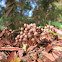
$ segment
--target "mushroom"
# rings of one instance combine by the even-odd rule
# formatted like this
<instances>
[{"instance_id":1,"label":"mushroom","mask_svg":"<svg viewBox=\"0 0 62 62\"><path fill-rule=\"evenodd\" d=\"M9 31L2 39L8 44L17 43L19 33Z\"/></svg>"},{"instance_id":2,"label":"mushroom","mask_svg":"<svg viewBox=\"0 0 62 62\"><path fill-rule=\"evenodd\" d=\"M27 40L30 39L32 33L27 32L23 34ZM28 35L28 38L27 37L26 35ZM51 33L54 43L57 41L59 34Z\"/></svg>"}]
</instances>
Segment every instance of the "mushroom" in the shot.
<instances>
[{"instance_id":1,"label":"mushroom","mask_svg":"<svg viewBox=\"0 0 62 62\"><path fill-rule=\"evenodd\" d=\"M3 30L2 33L3 34L6 32Z\"/></svg>"},{"instance_id":2,"label":"mushroom","mask_svg":"<svg viewBox=\"0 0 62 62\"><path fill-rule=\"evenodd\" d=\"M33 39L32 37L31 41L35 41L34 37Z\"/></svg>"},{"instance_id":3,"label":"mushroom","mask_svg":"<svg viewBox=\"0 0 62 62\"><path fill-rule=\"evenodd\" d=\"M23 41L27 41L27 39L25 38L23 38Z\"/></svg>"},{"instance_id":4,"label":"mushroom","mask_svg":"<svg viewBox=\"0 0 62 62\"><path fill-rule=\"evenodd\" d=\"M20 38L20 35L17 35L17 38Z\"/></svg>"},{"instance_id":5,"label":"mushroom","mask_svg":"<svg viewBox=\"0 0 62 62\"><path fill-rule=\"evenodd\" d=\"M19 39L19 41L22 41L22 39Z\"/></svg>"},{"instance_id":6,"label":"mushroom","mask_svg":"<svg viewBox=\"0 0 62 62\"><path fill-rule=\"evenodd\" d=\"M24 33L21 31L20 34L21 35Z\"/></svg>"},{"instance_id":7,"label":"mushroom","mask_svg":"<svg viewBox=\"0 0 62 62\"><path fill-rule=\"evenodd\" d=\"M29 36L28 34L28 38L32 38L32 37L31 33Z\"/></svg>"},{"instance_id":8,"label":"mushroom","mask_svg":"<svg viewBox=\"0 0 62 62\"><path fill-rule=\"evenodd\" d=\"M25 28L21 27L21 31L25 30L23 29Z\"/></svg>"},{"instance_id":9,"label":"mushroom","mask_svg":"<svg viewBox=\"0 0 62 62\"><path fill-rule=\"evenodd\" d=\"M27 27L27 24L24 24L24 27Z\"/></svg>"},{"instance_id":10,"label":"mushroom","mask_svg":"<svg viewBox=\"0 0 62 62\"><path fill-rule=\"evenodd\" d=\"M23 37L23 35L21 35L20 38L21 40Z\"/></svg>"},{"instance_id":11,"label":"mushroom","mask_svg":"<svg viewBox=\"0 0 62 62\"><path fill-rule=\"evenodd\" d=\"M39 34L36 32L34 32L34 36L37 36Z\"/></svg>"}]
</instances>

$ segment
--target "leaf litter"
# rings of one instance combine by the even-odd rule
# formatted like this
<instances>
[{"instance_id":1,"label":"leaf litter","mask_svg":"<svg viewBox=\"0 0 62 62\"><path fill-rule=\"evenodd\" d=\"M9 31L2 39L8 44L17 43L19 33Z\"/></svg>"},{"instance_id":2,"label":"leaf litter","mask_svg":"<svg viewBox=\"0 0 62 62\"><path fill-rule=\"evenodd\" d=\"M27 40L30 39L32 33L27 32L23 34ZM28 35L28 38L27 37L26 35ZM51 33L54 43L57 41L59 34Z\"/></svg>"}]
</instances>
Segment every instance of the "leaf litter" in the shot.
<instances>
[{"instance_id":1,"label":"leaf litter","mask_svg":"<svg viewBox=\"0 0 62 62\"><path fill-rule=\"evenodd\" d=\"M10 28L10 30L6 27L4 30L0 32L0 62L62 62L62 36L61 38L62 34L62 30L56 28L52 26L51 26L48 25L44 27L44 30L41 26L37 27L35 23L31 24L27 25L29 24L24 24L24 29L22 26L19 31L20 31L20 35L19 33L15 38L14 35L15 29L13 32Z\"/></svg>"}]
</instances>

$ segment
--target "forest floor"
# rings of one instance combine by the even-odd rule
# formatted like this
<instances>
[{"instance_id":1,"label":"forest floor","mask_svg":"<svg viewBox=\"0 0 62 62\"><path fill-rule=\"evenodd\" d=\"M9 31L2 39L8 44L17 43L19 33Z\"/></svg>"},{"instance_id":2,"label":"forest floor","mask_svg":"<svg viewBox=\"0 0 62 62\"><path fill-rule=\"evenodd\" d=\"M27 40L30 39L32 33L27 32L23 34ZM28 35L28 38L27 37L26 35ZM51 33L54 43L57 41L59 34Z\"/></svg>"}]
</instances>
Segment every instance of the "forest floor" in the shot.
<instances>
[{"instance_id":1,"label":"forest floor","mask_svg":"<svg viewBox=\"0 0 62 62\"><path fill-rule=\"evenodd\" d=\"M34 45L30 45L29 47L25 44L24 43L23 47L19 47L11 45L9 42L5 41L0 39L0 62L62 62L62 37L55 35L51 34L53 33L47 33L46 35L46 31L44 35L41 35L41 37L42 39L43 37L42 42L39 43ZM59 29L56 28L58 32ZM1 31L0 33L0 38L1 36ZM61 29L60 31L62 32Z\"/></svg>"}]
</instances>

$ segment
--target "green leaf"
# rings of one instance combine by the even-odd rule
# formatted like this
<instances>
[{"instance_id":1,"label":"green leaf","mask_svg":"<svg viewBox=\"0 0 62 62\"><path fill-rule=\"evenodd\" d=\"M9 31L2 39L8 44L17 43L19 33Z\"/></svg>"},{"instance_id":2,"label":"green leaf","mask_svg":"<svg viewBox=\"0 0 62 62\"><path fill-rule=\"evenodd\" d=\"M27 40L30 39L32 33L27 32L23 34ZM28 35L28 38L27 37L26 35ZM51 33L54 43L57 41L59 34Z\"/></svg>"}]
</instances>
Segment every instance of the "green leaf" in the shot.
<instances>
[{"instance_id":1,"label":"green leaf","mask_svg":"<svg viewBox=\"0 0 62 62\"><path fill-rule=\"evenodd\" d=\"M22 60L20 58L16 58L15 62L20 62Z\"/></svg>"},{"instance_id":2,"label":"green leaf","mask_svg":"<svg viewBox=\"0 0 62 62\"><path fill-rule=\"evenodd\" d=\"M26 44L23 44L23 48L26 52Z\"/></svg>"},{"instance_id":3,"label":"green leaf","mask_svg":"<svg viewBox=\"0 0 62 62\"><path fill-rule=\"evenodd\" d=\"M53 35L57 35L61 37L62 37L62 36L58 34L51 31L48 32L55 34Z\"/></svg>"}]
</instances>

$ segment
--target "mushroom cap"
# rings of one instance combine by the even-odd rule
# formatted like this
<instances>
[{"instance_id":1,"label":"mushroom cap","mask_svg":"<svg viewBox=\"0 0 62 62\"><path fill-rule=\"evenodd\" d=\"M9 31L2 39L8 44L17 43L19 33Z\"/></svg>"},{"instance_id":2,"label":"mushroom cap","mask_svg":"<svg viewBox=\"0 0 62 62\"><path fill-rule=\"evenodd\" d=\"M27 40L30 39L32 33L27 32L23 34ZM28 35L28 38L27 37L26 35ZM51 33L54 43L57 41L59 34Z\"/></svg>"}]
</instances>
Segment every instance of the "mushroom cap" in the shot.
<instances>
[{"instance_id":1,"label":"mushroom cap","mask_svg":"<svg viewBox=\"0 0 62 62\"><path fill-rule=\"evenodd\" d=\"M25 30L23 29L25 28L21 27L21 31Z\"/></svg>"},{"instance_id":2,"label":"mushroom cap","mask_svg":"<svg viewBox=\"0 0 62 62\"><path fill-rule=\"evenodd\" d=\"M34 24L33 22L33 26L36 26L35 22Z\"/></svg>"},{"instance_id":3,"label":"mushroom cap","mask_svg":"<svg viewBox=\"0 0 62 62\"><path fill-rule=\"evenodd\" d=\"M34 32L34 36L37 36L39 34L36 32Z\"/></svg>"},{"instance_id":4,"label":"mushroom cap","mask_svg":"<svg viewBox=\"0 0 62 62\"><path fill-rule=\"evenodd\" d=\"M24 24L24 27L27 27L27 24Z\"/></svg>"},{"instance_id":5,"label":"mushroom cap","mask_svg":"<svg viewBox=\"0 0 62 62\"><path fill-rule=\"evenodd\" d=\"M25 31L28 31L28 28L25 28Z\"/></svg>"},{"instance_id":6,"label":"mushroom cap","mask_svg":"<svg viewBox=\"0 0 62 62\"><path fill-rule=\"evenodd\" d=\"M31 27L34 25L31 23L30 26Z\"/></svg>"},{"instance_id":7,"label":"mushroom cap","mask_svg":"<svg viewBox=\"0 0 62 62\"><path fill-rule=\"evenodd\" d=\"M18 42L18 40L15 41Z\"/></svg>"},{"instance_id":8,"label":"mushroom cap","mask_svg":"<svg viewBox=\"0 0 62 62\"><path fill-rule=\"evenodd\" d=\"M17 40L17 37L14 39Z\"/></svg>"},{"instance_id":9,"label":"mushroom cap","mask_svg":"<svg viewBox=\"0 0 62 62\"><path fill-rule=\"evenodd\" d=\"M21 35L20 38L21 40L23 37L23 35Z\"/></svg>"},{"instance_id":10,"label":"mushroom cap","mask_svg":"<svg viewBox=\"0 0 62 62\"><path fill-rule=\"evenodd\" d=\"M36 32L36 29L34 28L32 28L33 32Z\"/></svg>"},{"instance_id":11,"label":"mushroom cap","mask_svg":"<svg viewBox=\"0 0 62 62\"><path fill-rule=\"evenodd\" d=\"M13 30L10 29L9 31L11 32Z\"/></svg>"},{"instance_id":12,"label":"mushroom cap","mask_svg":"<svg viewBox=\"0 0 62 62\"><path fill-rule=\"evenodd\" d=\"M23 32L21 30L20 35L23 35Z\"/></svg>"},{"instance_id":13,"label":"mushroom cap","mask_svg":"<svg viewBox=\"0 0 62 62\"><path fill-rule=\"evenodd\" d=\"M23 37L24 36L27 34L23 33Z\"/></svg>"},{"instance_id":14,"label":"mushroom cap","mask_svg":"<svg viewBox=\"0 0 62 62\"><path fill-rule=\"evenodd\" d=\"M27 35L23 36L27 39L28 36Z\"/></svg>"},{"instance_id":15,"label":"mushroom cap","mask_svg":"<svg viewBox=\"0 0 62 62\"><path fill-rule=\"evenodd\" d=\"M6 30L9 28L5 27L5 31Z\"/></svg>"},{"instance_id":16,"label":"mushroom cap","mask_svg":"<svg viewBox=\"0 0 62 62\"><path fill-rule=\"evenodd\" d=\"M29 36L28 34L28 38L32 38L32 37L31 33Z\"/></svg>"},{"instance_id":17,"label":"mushroom cap","mask_svg":"<svg viewBox=\"0 0 62 62\"><path fill-rule=\"evenodd\" d=\"M2 33L3 34L6 32L3 30Z\"/></svg>"},{"instance_id":18,"label":"mushroom cap","mask_svg":"<svg viewBox=\"0 0 62 62\"><path fill-rule=\"evenodd\" d=\"M11 32L7 33L9 37L10 33Z\"/></svg>"},{"instance_id":19,"label":"mushroom cap","mask_svg":"<svg viewBox=\"0 0 62 62\"><path fill-rule=\"evenodd\" d=\"M24 33L27 34L29 32L25 30L24 29Z\"/></svg>"},{"instance_id":20,"label":"mushroom cap","mask_svg":"<svg viewBox=\"0 0 62 62\"><path fill-rule=\"evenodd\" d=\"M22 41L22 39L19 39L19 41Z\"/></svg>"},{"instance_id":21,"label":"mushroom cap","mask_svg":"<svg viewBox=\"0 0 62 62\"><path fill-rule=\"evenodd\" d=\"M31 29L30 28L29 33L33 33L33 29Z\"/></svg>"},{"instance_id":22,"label":"mushroom cap","mask_svg":"<svg viewBox=\"0 0 62 62\"><path fill-rule=\"evenodd\" d=\"M19 36L21 35L17 35L17 38L21 37Z\"/></svg>"},{"instance_id":23,"label":"mushroom cap","mask_svg":"<svg viewBox=\"0 0 62 62\"><path fill-rule=\"evenodd\" d=\"M34 37L33 39L32 37L31 41L35 41Z\"/></svg>"},{"instance_id":24,"label":"mushroom cap","mask_svg":"<svg viewBox=\"0 0 62 62\"><path fill-rule=\"evenodd\" d=\"M8 29L7 31L6 29L5 33L9 33Z\"/></svg>"},{"instance_id":25,"label":"mushroom cap","mask_svg":"<svg viewBox=\"0 0 62 62\"><path fill-rule=\"evenodd\" d=\"M27 27L28 31L30 29L30 25L28 25Z\"/></svg>"},{"instance_id":26,"label":"mushroom cap","mask_svg":"<svg viewBox=\"0 0 62 62\"><path fill-rule=\"evenodd\" d=\"M23 41L27 41L27 39L25 38L23 38Z\"/></svg>"}]
</instances>

